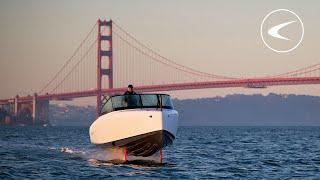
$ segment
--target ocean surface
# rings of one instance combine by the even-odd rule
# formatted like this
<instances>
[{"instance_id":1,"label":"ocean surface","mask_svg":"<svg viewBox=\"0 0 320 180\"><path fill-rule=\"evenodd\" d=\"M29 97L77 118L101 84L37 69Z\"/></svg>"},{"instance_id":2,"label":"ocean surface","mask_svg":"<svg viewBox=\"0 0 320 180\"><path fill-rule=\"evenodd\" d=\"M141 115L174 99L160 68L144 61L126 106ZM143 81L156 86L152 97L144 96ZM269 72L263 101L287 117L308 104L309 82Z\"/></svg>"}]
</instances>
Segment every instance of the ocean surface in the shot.
<instances>
[{"instance_id":1,"label":"ocean surface","mask_svg":"<svg viewBox=\"0 0 320 180\"><path fill-rule=\"evenodd\" d=\"M94 179L109 178L156 179L160 178L185 179L198 179L221 178L243 179L247 178L254 179L292 179L320 179L320 127L180 127L174 144L163 150L164 164L141 162L122 164L108 162L109 155L89 143L88 128L84 127L0 127L0 179Z\"/></svg>"}]
</instances>

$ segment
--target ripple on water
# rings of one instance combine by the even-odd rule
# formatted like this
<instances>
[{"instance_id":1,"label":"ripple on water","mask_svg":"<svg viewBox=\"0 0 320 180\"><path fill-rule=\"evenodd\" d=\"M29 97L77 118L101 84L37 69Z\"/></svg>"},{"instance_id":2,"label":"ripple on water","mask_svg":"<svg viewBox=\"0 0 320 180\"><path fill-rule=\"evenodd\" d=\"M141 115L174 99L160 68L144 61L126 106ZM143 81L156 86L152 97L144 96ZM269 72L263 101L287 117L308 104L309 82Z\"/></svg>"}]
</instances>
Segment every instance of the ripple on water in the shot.
<instances>
[{"instance_id":1,"label":"ripple on water","mask_svg":"<svg viewBox=\"0 0 320 180\"><path fill-rule=\"evenodd\" d=\"M49 127L45 128L35 127L0 127L0 179L13 178L20 179L27 178L34 179L55 178L68 179L72 178L79 179L104 178L108 177L115 178L126 178L149 179L161 178L184 179L235 178L268 179L301 178L320 179L320 127L185 127L179 128L178 135L174 144L163 150L165 164L158 164L151 161L144 161L134 160L126 163L109 161L118 155L114 152L101 150L90 144L88 137L88 128L74 127Z\"/></svg>"}]
</instances>

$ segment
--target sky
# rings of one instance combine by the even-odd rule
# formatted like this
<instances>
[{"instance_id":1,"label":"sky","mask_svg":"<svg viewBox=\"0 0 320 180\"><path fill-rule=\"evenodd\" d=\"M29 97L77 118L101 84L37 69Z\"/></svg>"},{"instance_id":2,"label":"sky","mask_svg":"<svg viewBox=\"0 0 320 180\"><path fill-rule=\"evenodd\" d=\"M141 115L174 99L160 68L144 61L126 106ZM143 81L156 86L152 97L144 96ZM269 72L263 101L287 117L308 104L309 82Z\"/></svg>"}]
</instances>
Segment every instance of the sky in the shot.
<instances>
[{"instance_id":1,"label":"sky","mask_svg":"<svg viewBox=\"0 0 320 180\"><path fill-rule=\"evenodd\" d=\"M112 0L90 1L73 0L65 1L30 0L26 1L10 0L0 0L0 98L10 98L17 94L21 95L32 94L40 90L44 85L61 67L76 48L98 18L105 19L112 19L137 38L164 56L169 58L180 64L209 73L240 77L255 77L281 73L296 69L320 62L319 47L320 33L320 1L276 0L261 1L251 0L236 1L226 0L135 0ZM305 30L304 39L298 48L288 53L276 53L267 48L263 43L260 37L260 26L263 19L270 11L281 8L290 9L299 15L304 24ZM259 93L266 94L272 92L284 94L294 93L320 96L320 85L307 85L305 86L292 86L270 87L266 89L254 89L238 88L194 90L171 92L174 97L183 98L191 98L217 96L237 93L252 94Z\"/></svg>"}]
</instances>

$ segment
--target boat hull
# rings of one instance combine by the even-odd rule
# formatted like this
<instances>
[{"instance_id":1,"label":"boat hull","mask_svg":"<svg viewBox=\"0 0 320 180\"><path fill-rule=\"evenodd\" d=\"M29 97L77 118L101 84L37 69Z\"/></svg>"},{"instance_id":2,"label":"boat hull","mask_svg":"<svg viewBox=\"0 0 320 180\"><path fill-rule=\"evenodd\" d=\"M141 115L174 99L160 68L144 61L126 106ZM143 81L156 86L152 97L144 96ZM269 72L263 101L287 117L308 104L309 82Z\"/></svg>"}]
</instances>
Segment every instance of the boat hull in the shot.
<instances>
[{"instance_id":1,"label":"boat hull","mask_svg":"<svg viewBox=\"0 0 320 180\"><path fill-rule=\"evenodd\" d=\"M157 152L161 148L163 148L171 144L175 138L178 124L178 115L177 111L169 109L159 110L152 110L130 109L132 110L115 111L99 117L90 127L90 139L92 143L105 148L110 148L115 147L126 148L127 154L137 156L143 156L145 157L150 156Z\"/></svg>"}]
</instances>

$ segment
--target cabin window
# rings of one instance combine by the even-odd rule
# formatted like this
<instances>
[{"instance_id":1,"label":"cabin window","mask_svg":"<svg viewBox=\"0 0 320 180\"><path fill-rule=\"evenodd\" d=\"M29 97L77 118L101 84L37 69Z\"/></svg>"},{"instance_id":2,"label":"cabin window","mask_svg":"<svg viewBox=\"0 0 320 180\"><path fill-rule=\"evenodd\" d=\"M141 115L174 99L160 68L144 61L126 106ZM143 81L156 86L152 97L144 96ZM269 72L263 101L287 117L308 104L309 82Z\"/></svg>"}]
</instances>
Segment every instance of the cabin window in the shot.
<instances>
[{"instance_id":1,"label":"cabin window","mask_svg":"<svg viewBox=\"0 0 320 180\"><path fill-rule=\"evenodd\" d=\"M171 100L170 96L166 95L161 95L162 102L162 106L165 108L173 109L173 104Z\"/></svg>"},{"instance_id":2,"label":"cabin window","mask_svg":"<svg viewBox=\"0 0 320 180\"><path fill-rule=\"evenodd\" d=\"M107 103L103 105L102 109L101 113L102 111L102 114L105 114L113 111L113 109L111 99L110 99L106 102Z\"/></svg>"},{"instance_id":3,"label":"cabin window","mask_svg":"<svg viewBox=\"0 0 320 180\"><path fill-rule=\"evenodd\" d=\"M158 99L158 96L153 94L144 94L146 95L142 95L141 98L141 99L143 106L148 107L160 107L160 103Z\"/></svg>"},{"instance_id":4,"label":"cabin window","mask_svg":"<svg viewBox=\"0 0 320 180\"><path fill-rule=\"evenodd\" d=\"M112 103L113 107L115 110L129 108L141 107L140 96L138 95L123 95L121 96L115 96L110 99L112 99Z\"/></svg>"},{"instance_id":5,"label":"cabin window","mask_svg":"<svg viewBox=\"0 0 320 180\"><path fill-rule=\"evenodd\" d=\"M113 96L107 100L107 101L103 106L101 112L101 114L105 114L114 111L127 109L144 108L156 108L156 109L160 108L169 109L173 109L173 105L171 99L169 95L161 94L137 94L135 95L119 95Z\"/></svg>"}]
</instances>

